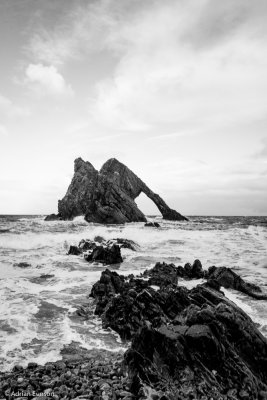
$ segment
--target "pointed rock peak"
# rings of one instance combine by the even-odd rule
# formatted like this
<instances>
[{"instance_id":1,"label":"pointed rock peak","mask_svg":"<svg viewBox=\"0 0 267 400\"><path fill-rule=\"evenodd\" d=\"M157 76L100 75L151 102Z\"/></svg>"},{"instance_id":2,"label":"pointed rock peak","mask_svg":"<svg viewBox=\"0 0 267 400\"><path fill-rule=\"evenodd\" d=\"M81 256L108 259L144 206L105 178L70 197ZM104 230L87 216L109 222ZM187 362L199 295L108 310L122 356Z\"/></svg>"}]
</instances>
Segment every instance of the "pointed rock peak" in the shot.
<instances>
[{"instance_id":1,"label":"pointed rock peak","mask_svg":"<svg viewBox=\"0 0 267 400\"><path fill-rule=\"evenodd\" d=\"M88 169L92 170L91 169L95 170L95 169L91 163L87 161L86 162L80 157L76 159L75 158L74 165L74 171L76 172L82 168Z\"/></svg>"},{"instance_id":2,"label":"pointed rock peak","mask_svg":"<svg viewBox=\"0 0 267 400\"><path fill-rule=\"evenodd\" d=\"M58 204L58 211L63 219L70 219L80 215L85 215L85 219L89 222L104 223L112 224L130 222L146 222L145 215L138 208L134 200L143 192L151 199L158 208L164 218L171 220L188 220L176 211L169 208L162 198L151 190L139 177L124 164L119 161L115 158L111 158L104 164L99 172L95 169L91 163L83 161L81 157L75 160L75 172L73 178L65 196Z\"/></svg>"},{"instance_id":3,"label":"pointed rock peak","mask_svg":"<svg viewBox=\"0 0 267 400\"><path fill-rule=\"evenodd\" d=\"M123 168L126 168L126 166L115 158L111 158L105 162L101 168L100 172L103 173L106 171L112 172L111 171L111 170L115 170Z\"/></svg>"}]
</instances>

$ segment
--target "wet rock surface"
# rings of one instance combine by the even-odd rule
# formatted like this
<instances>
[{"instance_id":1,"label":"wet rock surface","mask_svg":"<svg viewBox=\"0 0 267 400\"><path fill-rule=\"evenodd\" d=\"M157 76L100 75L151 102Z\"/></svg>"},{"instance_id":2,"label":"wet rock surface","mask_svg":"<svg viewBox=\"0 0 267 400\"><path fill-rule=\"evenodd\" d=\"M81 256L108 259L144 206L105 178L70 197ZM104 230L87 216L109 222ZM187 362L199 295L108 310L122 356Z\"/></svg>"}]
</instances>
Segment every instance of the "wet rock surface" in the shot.
<instances>
[{"instance_id":1,"label":"wet rock surface","mask_svg":"<svg viewBox=\"0 0 267 400\"><path fill-rule=\"evenodd\" d=\"M26 262L18 262L20 263L16 263L12 266L22 268L27 268L31 266L31 264Z\"/></svg>"},{"instance_id":2,"label":"wet rock surface","mask_svg":"<svg viewBox=\"0 0 267 400\"><path fill-rule=\"evenodd\" d=\"M113 244L110 246L106 246L100 245L95 248L90 252L89 253L84 255L84 259L89 262L98 262L111 265L112 264L117 264L123 262L123 260L121 254L120 248L117 244Z\"/></svg>"},{"instance_id":3,"label":"wet rock surface","mask_svg":"<svg viewBox=\"0 0 267 400\"><path fill-rule=\"evenodd\" d=\"M223 295L217 280L210 280L190 290L176 284L179 276L204 276L200 261L196 260L192 265L186 265L181 273L181 267L157 263L154 268L146 271L138 277L129 276L125 277L108 270L103 272L100 280L93 287L90 295L96 299L96 313L101 316L104 329L110 327L121 335L122 339L132 340L132 344L125 357L132 383L131 389L138 399L147 399L152 392L155 399L163 398L172 400L179 399L265 399L267 395L267 342L250 318L238 307Z\"/></svg>"},{"instance_id":4,"label":"wet rock surface","mask_svg":"<svg viewBox=\"0 0 267 400\"><path fill-rule=\"evenodd\" d=\"M143 225L146 227L152 227L159 228L160 226L160 224L156 222L148 222Z\"/></svg>"},{"instance_id":5,"label":"wet rock surface","mask_svg":"<svg viewBox=\"0 0 267 400\"><path fill-rule=\"evenodd\" d=\"M62 361L47 363L44 367L31 362L26 369L16 365L12 372L0 373L0 398L19 398L10 396L12 392L45 392L46 398L51 393L55 399L121 400L194 400L267 400L267 342L249 316L226 297L221 289L221 285L238 290L256 293L261 293L258 287L245 282L231 269L211 267L208 271L203 270L200 260L195 260L193 264L177 267L173 264L158 263L138 276L131 275L125 276L108 269L102 272L100 279L93 285L90 295L96 307L81 307L77 311L77 315L83 318L91 318L94 313L100 317L104 328L111 328L121 336L122 340L129 341L129 347L125 354L96 349L90 351L73 342L62 350ZM93 242L82 240L77 248L81 249L93 246L90 250L98 249L104 242L103 237ZM182 285L183 279L206 279L205 283L200 284L190 290Z\"/></svg>"},{"instance_id":6,"label":"wet rock surface","mask_svg":"<svg viewBox=\"0 0 267 400\"><path fill-rule=\"evenodd\" d=\"M44 220L47 221L53 221L62 220L62 218L60 214L56 214L52 213L54 214L47 215Z\"/></svg>"},{"instance_id":7,"label":"wet rock surface","mask_svg":"<svg viewBox=\"0 0 267 400\"><path fill-rule=\"evenodd\" d=\"M192 265L188 263L183 267L177 267L173 264L157 263L152 269L144 271L140 276L136 277L132 275L126 277L108 269L102 272L100 280L93 285L90 296L94 298L96 306L95 310L95 314L101 316L103 325L106 329L109 327L119 333L122 338L127 340L131 339L138 329L146 323L152 324L152 327L156 327L164 323L168 323L175 318L179 319L178 314L184 310L188 305L196 305L200 307L206 304L212 305L228 301L220 290L221 284L215 279L211 279L209 275L217 270L213 267L208 271L203 271L200 260L195 260ZM179 277L185 279L208 278L207 282L190 291L183 286L177 285ZM260 292L260 288L256 289Z\"/></svg>"},{"instance_id":8,"label":"wet rock surface","mask_svg":"<svg viewBox=\"0 0 267 400\"><path fill-rule=\"evenodd\" d=\"M97 262L110 265L111 264L115 264L123 262L121 254L121 248L126 248L131 250L136 251L139 247L134 241L122 238L111 239L106 241L101 237L96 237L93 241L88 239L81 240L78 246L71 245L68 252L68 255L79 255L83 254L86 261L91 262Z\"/></svg>"},{"instance_id":9,"label":"wet rock surface","mask_svg":"<svg viewBox=\"0 0 267 400\"><path fill-rule=\"evenodd\" d=\"M57 400L64 399L110 400L131 399L135 398L130 392L130 383L123 360L123 353L116 353L98 349L92 350L80 349L78 345L73 343L62 351L62 360L55 362L50 362L42 366L35 363L29 363L26 369L16 365L11 372L0 372L0 397L8 399L24 398L31 399L45 399L49 398ZM23 394L18 396L18 393Z\"/></svg>"},{"instance_id":10,"label":"wet rock surface","mask_svg":"<svg viewBox=\"0 0 267 400\"><path fill-rule=\"evenodd\" d=\"M134 200L142 193L146 194L155 204L164 218L168 220L186 220L188 219L169 207L159 195L155 193L138 177L125 165L114 158L108 160L98 172L90 162L86 162L79 158L74 161L74 175L66 194L63 199L58 202L58 215L53 214L45 218L47 221L61 218L65 220L72 219L77 216L84 215L87 222L91 222L105 224L123 224L129 222L146 222L146 217L138 208Z\"/></svg>"},{"instance_id":11,"label":"wet rock surface","mask_svg":"<svg viewBox=\"0 0 267 400\"><path fill-rule=\"evenodd\" d=\"M261 289L256 285L246 282L238 275L234 271L229 268L223 267L218 268L214 267L209 268L207 277L209 281L215 281L225 288L229 288L237 290L257 299L267 299L267 294L262 293Z\"/></svg>"}]
</instances>

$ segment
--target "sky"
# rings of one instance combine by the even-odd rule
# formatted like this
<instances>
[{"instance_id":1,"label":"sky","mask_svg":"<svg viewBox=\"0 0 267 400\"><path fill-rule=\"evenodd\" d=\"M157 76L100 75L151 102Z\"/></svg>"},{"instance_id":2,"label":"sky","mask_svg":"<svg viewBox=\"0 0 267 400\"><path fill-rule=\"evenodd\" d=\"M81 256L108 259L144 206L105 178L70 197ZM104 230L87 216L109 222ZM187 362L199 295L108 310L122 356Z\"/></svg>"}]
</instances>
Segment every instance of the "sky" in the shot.
<instances>
[{"instance_id":1,"label":"sky","mask_svg":"<svg viewBox=\"0 0 267 400\"><path fill-rule=\"evenodd\" d=\"M73 161L78 157L91 162L98 170L107 159L114 157L128 166L154 191L164 198L169 205L185 215L267 215L267 17L267 0L145 0L0 0L0 214L47 214L57 211L57 201L64 196L73 174ZM144 213L153 213L157 210L151 201L141 195L138 204Z\"/></svg>"}]
</instances>

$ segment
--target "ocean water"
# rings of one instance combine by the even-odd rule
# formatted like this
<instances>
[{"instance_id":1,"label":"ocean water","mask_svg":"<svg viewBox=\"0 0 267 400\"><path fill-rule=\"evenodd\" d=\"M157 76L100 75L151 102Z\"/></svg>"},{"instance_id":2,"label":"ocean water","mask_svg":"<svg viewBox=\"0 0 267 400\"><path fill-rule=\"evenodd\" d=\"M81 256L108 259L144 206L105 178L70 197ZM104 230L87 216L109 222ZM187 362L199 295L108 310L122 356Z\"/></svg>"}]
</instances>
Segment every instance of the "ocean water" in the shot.
<instances>
[{"instance_id":1,"label":"ocean water","mask_svg":"<svg viewBox=\"0 0 267 400\"><path fill-rule=\"evenodd\" d=\"M44 222L44 216L0 216L0 370L8 370L16 364L25 365L31 361L43 363L60 359L60 351L64 346L74 341L89 349L94 347L105 348L115 351L127 347L114 332L102 329L100 320L93 315L86 321L76 316L74 311L82 304L91 304L92 300L87 297L94 282L99 279L102 270L108 267L100 264L89 264L80 256L67 256L68 245L79 243L82 238L93 239L97 234L107 239L120 237L134 240L141 246L137 252L122 248L124 262L119 266L110 266L122 274L138 273L160 261L180 265L200 259L205 269L213 265L231 267L245 279L261 286L267 292L267 217L191 217L189 222L162 221L160 217L149 218L161 223L161 229L144 227L144 223L133 223L124 225L108 226L87 223L80 217L72 221ZM236 291L224 289L225 294L248 313L265 336L267 336L267 301L255 300ZM197 280L186 282L180 280L178 284L192 287L201 282ZM15 265L22 262L29 263L30 267L22 268Z\"/></svg>"}]
</instances>

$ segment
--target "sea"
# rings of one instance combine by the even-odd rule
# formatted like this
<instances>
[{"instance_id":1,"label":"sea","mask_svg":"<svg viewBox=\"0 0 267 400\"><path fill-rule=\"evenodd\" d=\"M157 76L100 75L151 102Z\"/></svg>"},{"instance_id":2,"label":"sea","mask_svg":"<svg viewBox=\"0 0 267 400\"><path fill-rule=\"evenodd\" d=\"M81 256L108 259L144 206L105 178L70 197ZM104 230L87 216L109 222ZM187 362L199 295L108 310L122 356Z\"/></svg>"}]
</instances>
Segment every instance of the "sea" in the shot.
<instances>
[{"instance_id":1,"label":"sea","mask_svg":"<svg viewBox=\"0 0 267 400\"><path fill-rule=\"evenodd\" d=\"M199 259L206 270L212 265L230 267L245 280L260 285L263 291L267 292L267 217L190 216L188 222L165 221L158 216L148 216L148 220L159 222L160 228L145 227L143 223L131 223L123 225L108 225L88 224L81 216L71 221L60 221L46 222L43 215L1 215L0 220L0 370L5 371L18 364L25 366L30 362L44 363L61 359L61 350L73 341L86 349L103 348L115 351L127 348L128 343L123 343L115 332L103 329L99 318L94 316L92 300L88 298L92 286L100 277L102 271L107 267L121 274L139 273L154 266L157 261L181 265ZM77 245L81 239L92 239L101 235L104 239L123 238L134 240L139 246L136 252L122 248L123 263L119 265L107 266L100 264L89 264L80 256L67 255L69 245ZM245 311L257 325L263 335L267 336L267 301L253 299L237 291L223 289L225 295ZM86 320L77 316L76 309L85 303L92 308L92 315ZM201 280L185 281L180 279L178 284L190 288L202 282ZM28 267L20 268L19 263L28 263Z\"/></svg>"}]
</instances>

